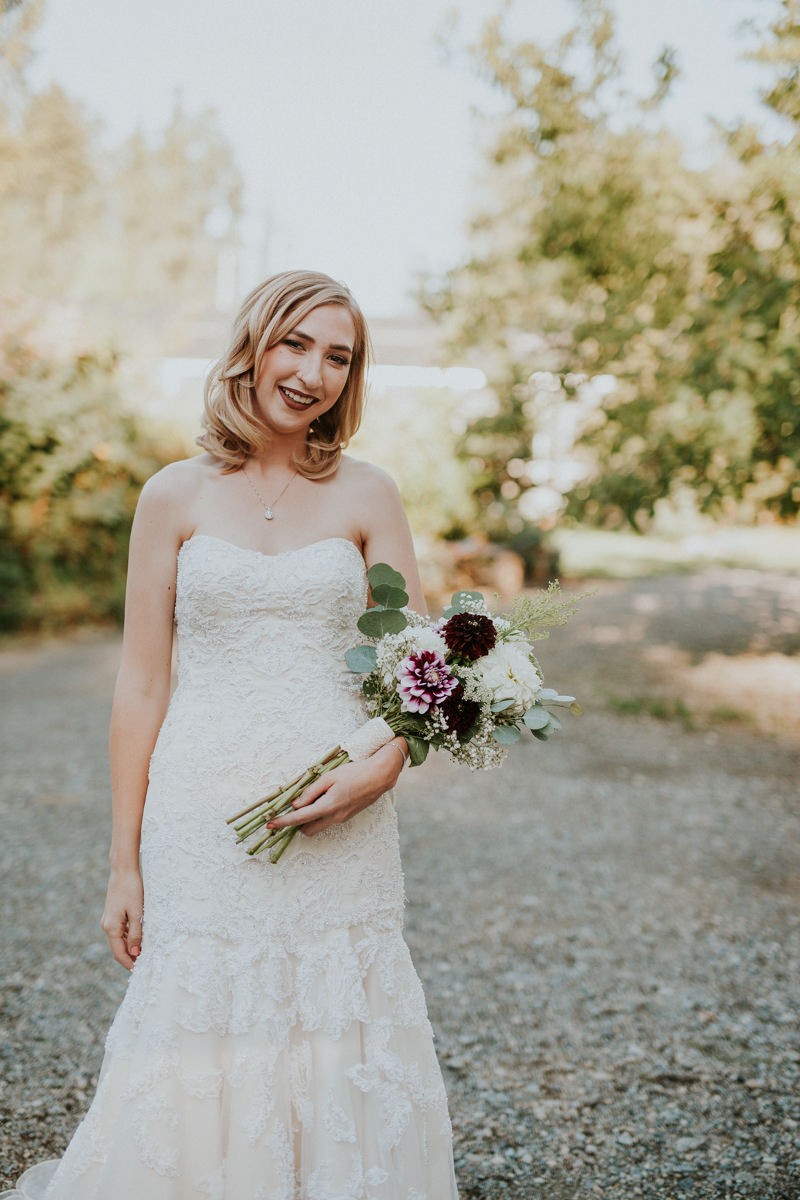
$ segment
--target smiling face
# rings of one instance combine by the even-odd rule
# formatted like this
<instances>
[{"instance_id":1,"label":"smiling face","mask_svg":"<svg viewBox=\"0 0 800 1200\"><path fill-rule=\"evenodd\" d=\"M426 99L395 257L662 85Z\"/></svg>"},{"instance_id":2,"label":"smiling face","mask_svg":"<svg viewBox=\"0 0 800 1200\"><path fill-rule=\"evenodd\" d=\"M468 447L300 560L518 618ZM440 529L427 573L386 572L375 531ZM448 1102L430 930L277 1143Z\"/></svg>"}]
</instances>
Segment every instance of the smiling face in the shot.
<instances>
[{"instance_id":1,"label":"smiling face","mask_svg":"<svg viewBox=\"0 0 800 1200\"><path fill-rule=\"evenodd\" d=\"M299 320L298 324L277 343L264 353L260 366L255 391L257 410L265 423L274 434L305 434L311 422L333 407L340 396L347 382L355 341L355 326L349 311L342 304L330 303L319 306Z\"/></svg>"}]
</instances>

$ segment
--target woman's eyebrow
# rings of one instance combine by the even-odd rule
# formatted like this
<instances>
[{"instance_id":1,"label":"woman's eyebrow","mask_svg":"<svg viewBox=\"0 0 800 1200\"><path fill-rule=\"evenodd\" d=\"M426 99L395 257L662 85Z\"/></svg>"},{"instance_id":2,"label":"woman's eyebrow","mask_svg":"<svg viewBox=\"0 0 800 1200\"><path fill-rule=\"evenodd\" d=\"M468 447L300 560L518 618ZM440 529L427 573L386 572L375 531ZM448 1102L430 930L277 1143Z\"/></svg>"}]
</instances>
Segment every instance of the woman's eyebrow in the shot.
<instances>
[{"instance_id":1,"label":"woman's eyebrow","mask_svg":"<svg viewBox=\"0 0 800 1200\"><path fill-rule=\"evenodd\" d=\"M310 344L314 344L315 340L312 336L298 329L293 330L293 335L302 339ZM330 344L329 349L344 351L349 354L353 354L353 349L351 346L344 344Z\"/></svg>"}]
</instances>

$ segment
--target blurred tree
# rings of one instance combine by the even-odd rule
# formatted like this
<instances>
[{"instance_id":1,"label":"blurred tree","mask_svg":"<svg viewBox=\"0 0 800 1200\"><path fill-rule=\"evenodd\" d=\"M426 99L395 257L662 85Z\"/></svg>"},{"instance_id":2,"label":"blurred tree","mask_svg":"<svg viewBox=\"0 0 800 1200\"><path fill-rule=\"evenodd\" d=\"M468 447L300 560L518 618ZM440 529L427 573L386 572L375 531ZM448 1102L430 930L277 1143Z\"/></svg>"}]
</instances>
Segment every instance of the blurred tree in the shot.
<instances>
[{"instance_id":1,"label":"blurred tree","mask_svg":"<svg viewBox=\"0 0 800 1200\"><path fill-rule=\"evenodd\" d=\"M116 357L79 346L57 353L40 305L23 317L7 313L0 329L0 630L59 624L77 619L121 617L129 530L138 491L149 475L180 452L175 448L154 445L122 404ZM50 311L50 320L57 326L60 314Z\"/></svg>"},{"instance_id":2,"label":"blurred tree","mask_svg":"<svg viewBox=\"0 0 800 1200\"><path fill-rule=\"evenodd\" d=\"M78 303L89 314L96 329L124 344L156 337L170 339L185 316L214 305L219 255L233 235L240 208L241 181L229 146L217 128L213 113L187 114L178 102L166 129L154 140L135 133L114 151L103 147L101 123L55 85L37 93L29 86L26 70L42 4L0 0L0 49L2 56L0 107L0 210L5 245L0 290Z\"/></svg>"},{"instance_id":3,"label":"blurred tree","mask_svg":"<svg viewBox=\"0 0 800 1200\"><path fill-rule=\"evenodd\" d=\"M473 222L473 256L425 294L427 306L440 320L452 345L475 352L489 375L498 401L495 413L470 424L460 450L475 468L474 485L481 520L496 537L523 524L529 488L549 480L530 450L553 379L561 407L573 407L586 476L571 489L569 511L584 519L645 529L660 501L690 492L701 511L718 512L743 499L787 514L798 510L796 426L790 424L793 331L799 308L797 260L792 255L800 147L762 146L757 156L745 130L732 135L738 157L713 173L687 167L677 141L654 124L654 115L677 71L674 53L666 49L656 62L654 93L636 105L621 90L612 16L605 0L581 0L578 22L551 49L507 39L500 17L487 23L477 50L480 66L509 104L492 141L485 211ZM591 379L611 376L614 385L592 395ZM765 191L764 175L782 183L782 196ZM775 26L773 38L791 38Z\"/></svg>"},{"instance_id":4,"label":"blurred tree","mask_svg":"<svg viewBox=\"0 0 800 1200\"><path fill-rule=\"evenodd\" d=\"M114 151L103 148L101 123L55 85L39 92L30 86L27 70L42 9L41 0L0 0L0 215L5 249L0 267L0 628L30 627L121 614L129 529L138 492L145 479L167 460L184 454L181 446L157 446L125 408L119 353L142 348L164 352L195 309L214 306L219 253L235 233L241 182L230 150L209 113L190 116L178 104L163 134L149 141L136 133Z\"/></svg>"}]
</instances>

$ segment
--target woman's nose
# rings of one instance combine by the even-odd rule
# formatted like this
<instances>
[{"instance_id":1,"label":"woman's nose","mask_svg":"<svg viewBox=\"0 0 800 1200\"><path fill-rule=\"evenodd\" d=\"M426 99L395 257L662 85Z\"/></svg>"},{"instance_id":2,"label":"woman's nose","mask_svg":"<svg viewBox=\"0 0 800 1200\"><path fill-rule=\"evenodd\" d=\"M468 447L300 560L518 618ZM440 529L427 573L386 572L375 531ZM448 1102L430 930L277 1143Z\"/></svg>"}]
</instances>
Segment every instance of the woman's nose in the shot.
<instances>
[{"instance_id":1,"label":"woman's nose","mask_svg":"<svg viewBox=\"0 0 800 1200\"><path fill-rule=\"evenodd\" d=\"M322 378L321 363L320 357L312 353L308 353L305 357L302 365L298 367L296 373L305 386L311 388L320 386Z\"/></svg>"}]
</instances>

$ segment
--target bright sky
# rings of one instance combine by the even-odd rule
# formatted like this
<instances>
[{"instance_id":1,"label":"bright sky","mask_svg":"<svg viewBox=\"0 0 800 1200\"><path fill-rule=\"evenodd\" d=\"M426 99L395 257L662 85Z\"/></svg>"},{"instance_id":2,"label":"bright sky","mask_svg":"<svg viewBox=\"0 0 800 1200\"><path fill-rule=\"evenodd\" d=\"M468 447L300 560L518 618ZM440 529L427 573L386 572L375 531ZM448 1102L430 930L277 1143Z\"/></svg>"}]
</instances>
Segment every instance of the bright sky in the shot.
<instances>
[{"instance_id":1,"label":"bright sky","mask_svg":"<svg viewBox=\"0 0 800 1200\"><path fill-rule=\"evenodd\" d=\"M54 79L103 117L111 137L163 126L178 92L188 110L215 109L247 181L243 290L271 271L297 265L324 270L347 282L370 315L386 315L410 310L416 273L449 267L465 253L464 227L471 210L480 156L473 110L497 104L463 57L443 54L438 40L454 7L450 0L140 0L49 0L35 71L37 83ZM700 158L708 154L706 113L728 120L757 114L758 68L740 59L748 40L736 31L743 20L773 6L762 0L614 0L631 83L642 92L650 91L649 66L666 42L677 47L684 73L664 114ZM515 0L512 23L515 32L546 39L569 24L575 11L569 0ZM486 0L458 0L463 43L500 4Z\"/></svg>"}]
</instances>

